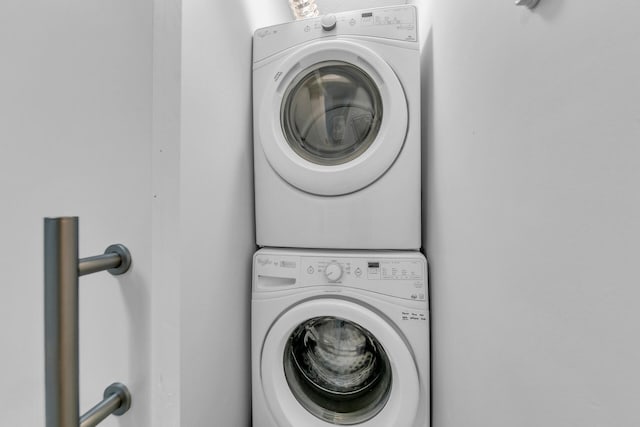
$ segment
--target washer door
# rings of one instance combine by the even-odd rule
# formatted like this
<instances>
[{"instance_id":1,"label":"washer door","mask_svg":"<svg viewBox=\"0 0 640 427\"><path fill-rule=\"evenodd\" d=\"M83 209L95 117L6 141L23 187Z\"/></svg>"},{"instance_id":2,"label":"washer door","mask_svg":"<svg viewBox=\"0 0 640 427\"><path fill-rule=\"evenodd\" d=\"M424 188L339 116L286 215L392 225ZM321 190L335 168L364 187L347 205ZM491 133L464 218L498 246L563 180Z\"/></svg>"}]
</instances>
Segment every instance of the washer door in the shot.
<instances>
[{"instance_id":1,"label":"washer door","mask_svg":"<svg viewBox=\"0 0 640 427\"><path fill-rule=\"evenodd\" d=\"M417 367L409 349L400 335L384 318L358 303L334 298L325 298L304 302L293 307L276 320L266 336L261 353L261 375L263 390L268 406L280 427L318 427L354 425L369 427L410 426L416 417L420 393Z\"/></svg>"},{"instance_id":2,"label":"washer door","mask_svg":"<svg viewBox=\"0 0 640 427\"><path fill-rule=\"evenodd\" d=\"M258 120L263 150L270 164L281 177L292 185L304 191L320 195L340 195L360 190L375 181L391 166L402 149L407 131L408 117L407 102L401 84L390 66L375 52L356 43L335 40L318 42L303 47L278 64L273 80L267 84L266 93Z\"/></svg>"}]
</instances>

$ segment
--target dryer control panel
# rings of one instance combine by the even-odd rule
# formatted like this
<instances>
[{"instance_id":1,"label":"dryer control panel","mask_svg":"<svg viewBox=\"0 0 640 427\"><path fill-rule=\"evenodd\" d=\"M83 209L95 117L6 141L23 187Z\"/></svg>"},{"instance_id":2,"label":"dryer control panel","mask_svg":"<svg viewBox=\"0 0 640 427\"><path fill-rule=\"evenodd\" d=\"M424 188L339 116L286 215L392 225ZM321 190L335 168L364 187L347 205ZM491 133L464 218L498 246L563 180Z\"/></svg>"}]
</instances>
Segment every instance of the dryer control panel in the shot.
<instances>
[{"instance_id":1,"label":"dryer control panel","mask_svg":"<svg viewBox=\"0 0 640 427\"><path fill-rule=\"evenodd\" d=\"M254 34L254 63L294 45L293 40L300 44L324 37L339 36L365 36L407 42L412 42L417 50L417 12L415 6L409 5L399 5L397 6L351 11L325 15L314 18L295 21L256 30Z\"/></svg>"},{"instance_id":2,"label":"dryer control panel","mask_svg":"<svg viewBox=\"0 0 640 427\"><path fill-rule=\"evenodd\" d=\"M278 250L263 250L257 252L254 258L254 291L283 290L281 289L331 285L368 290L373 292L405 299L423 301L427 299L427 263L423 255L416 252L391 252L325 253L309 250L299 250L300 254L293 254Z\"/></svg>"}]
</instances>

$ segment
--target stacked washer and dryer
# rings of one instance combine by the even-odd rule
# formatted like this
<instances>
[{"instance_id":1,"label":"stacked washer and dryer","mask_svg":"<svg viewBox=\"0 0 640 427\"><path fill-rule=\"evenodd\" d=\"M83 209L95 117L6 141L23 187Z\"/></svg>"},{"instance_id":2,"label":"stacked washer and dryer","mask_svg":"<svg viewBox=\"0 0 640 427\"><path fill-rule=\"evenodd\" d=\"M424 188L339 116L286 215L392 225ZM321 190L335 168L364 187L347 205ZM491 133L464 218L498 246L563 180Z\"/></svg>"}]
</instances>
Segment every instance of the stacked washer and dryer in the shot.
<instances>
[{"instance_id":1,"label":"stacked washer and dryer","mask_svg":"<svg viewBox=\"0 0 640 427\"><path fill-rule=\"evenodd\" d=\"M428 280L427 262L421 252L421 166L419 53L416 9L412 6L397 6L327 15L260 29L254 33L253 70L255 197L257 244L262 247L254 256L252 299L252 399L254 427L323 427L354 424L363 427L428 427L430 415Z\"/></svg>"}]
</instances>

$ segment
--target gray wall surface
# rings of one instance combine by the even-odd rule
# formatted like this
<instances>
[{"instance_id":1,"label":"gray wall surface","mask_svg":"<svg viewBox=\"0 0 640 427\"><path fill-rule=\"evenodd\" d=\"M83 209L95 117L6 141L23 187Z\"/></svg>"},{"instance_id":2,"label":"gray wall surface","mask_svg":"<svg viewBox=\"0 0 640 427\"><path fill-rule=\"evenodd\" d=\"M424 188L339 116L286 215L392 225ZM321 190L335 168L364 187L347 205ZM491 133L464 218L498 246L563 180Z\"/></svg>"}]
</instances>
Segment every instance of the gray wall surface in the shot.
<instances>
[{"instance_id":1,"label":"gray wall surface","mask_svg":"<svg viewBox=\"0 0 640 427\"><path fill-rule=\"evenodd\" d=\"M640 361L640 282L636 260L640 252L640 45L640 4L633 2L587 2L576 0L542 0L533 13L510 2L441 1L433 3L432 60L425 63L432 73L426 178L427 196L427 252L431 261L434 427L556 427L639 426Z\"/></svg>"},{"instance_id":2,"label":"gray wall surface","mask_svg":"<svg viewBox=\"0 0 640 427\"><path fill-rule=\"evenodd\" d=\"M112 243L123 243L131 250L133 262L130 272L116 278L105 272L80 278L80 408L85 412L101 399L104 389L115 380L126 384L135 397L135 403L125 419L105 421L104 426L150 426L151 398L151 328L150 324L151 264L151 213L152 27L152 0L129 0L66 2L3 0L0 4L0 191L2 201L0 215L0 267L2 274L0 297L0 335L2 342L0 357L0 426L44 426L43 216L79 216L79 257L99 255Z\"/></svg>"}]
</instances>

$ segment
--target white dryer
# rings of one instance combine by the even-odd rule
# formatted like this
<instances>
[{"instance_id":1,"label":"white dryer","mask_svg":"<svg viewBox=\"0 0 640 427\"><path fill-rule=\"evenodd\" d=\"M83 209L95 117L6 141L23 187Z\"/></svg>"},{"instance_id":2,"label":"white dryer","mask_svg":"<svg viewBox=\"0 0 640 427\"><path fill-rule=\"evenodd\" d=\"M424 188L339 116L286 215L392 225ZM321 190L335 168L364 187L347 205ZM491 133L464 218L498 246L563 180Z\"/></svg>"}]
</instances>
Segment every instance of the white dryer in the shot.
<instances>
[{"instance_id":1,"label":"white dryer","mask_svg":"<svg viewBox=\"0 0 640 427\"><path fill-rule=\"evenodd\" d=\"M428 427L430 410L429 351L429 318L427 294L427 262L419 252L348 251L336 252L305 250L262 249L255 254L253 264L252 319L252 383L253 427L328 427L357 425L361 427Z\"/></svg>"},{"instance_id":2,"label":"white dryer","mask_svg":"<svg viewBox=\"0 0 640 427\"><path fill-rule=\"evenodd\" d=\"M253 95L256 232L258 246L369 249L419 249L421 242L420 76L416 10L414 6L403 6L348 12L293 22L256 30L253 44Z\"/></svg>"}]
</instances>

